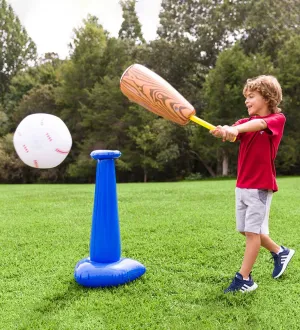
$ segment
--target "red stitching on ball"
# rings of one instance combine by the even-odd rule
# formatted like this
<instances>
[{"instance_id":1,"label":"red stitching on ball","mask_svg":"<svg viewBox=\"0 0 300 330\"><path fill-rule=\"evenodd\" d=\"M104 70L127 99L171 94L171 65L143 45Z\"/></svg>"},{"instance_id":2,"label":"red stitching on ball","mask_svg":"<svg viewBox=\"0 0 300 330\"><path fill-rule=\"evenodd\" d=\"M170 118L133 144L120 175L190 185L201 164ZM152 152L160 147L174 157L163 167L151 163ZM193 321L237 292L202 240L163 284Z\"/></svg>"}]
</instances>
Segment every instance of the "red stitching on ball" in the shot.
<instances>
[{"instance_id":1,"label":"red stitching on ball","mask_svg":"<svg viewBox=\"0 0 300 330\"><path fill-rule=\"evenodd\" d=\"M30 152L29 151L29 150L26 145L23 145L23 147L26 153Z\"/></svg>"},{"instance_id":2,"label":"red stitching on ball","mask_svg":"<svg viewBox=\"0 0 300 330\"><path fill-rule=\"evenodd\" d=\"M47 140L48 139L51 143L52 139L49 133L46 133Z\"/></svg>"},{"instance_id":3,"label":"red stitching on ball","mask_svg":"<svg viewBox=\"0 0 300 330\"><path fill-rule=\"evenodd\" d=\"M68 151L64 151L57 148L57 149L54 150L57 152L63 154L67 154L70 152Z\"/></svg>"},{"instance_id":4,"label":"red stitching on ball","mask_svg":"<svg viewBox=\"0 0 300 330\"><path fill-rule=\"evenodd\" d=\"M37 168L39 168L37 160L32 161L34 162L34 166Z\"/></svg>"}]
</instances>

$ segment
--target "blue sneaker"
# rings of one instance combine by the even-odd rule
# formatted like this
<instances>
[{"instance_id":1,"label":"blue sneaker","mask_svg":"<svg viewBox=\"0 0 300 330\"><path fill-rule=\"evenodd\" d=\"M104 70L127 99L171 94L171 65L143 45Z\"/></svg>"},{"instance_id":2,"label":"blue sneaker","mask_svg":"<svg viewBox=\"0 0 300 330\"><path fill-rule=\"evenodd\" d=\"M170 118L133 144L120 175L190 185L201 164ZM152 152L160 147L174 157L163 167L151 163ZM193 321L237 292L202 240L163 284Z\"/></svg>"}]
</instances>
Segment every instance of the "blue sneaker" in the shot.
<instances>
[{"instance_id":1,"label":"blue sneaker","mask_svg":"<svg viewBox=\"0 0 300 330\"><path fill-rule=\"evenodd\" d=\"M250 274L249 276L249 280L244 280L242 275L241 274L237 272L232 282L229 287L225 290L224 289L224 293L232 292L236 292L239 291L243 293L248 292L254 291L258 286L253 280Z\"/></svg>"},{"instance_id":2,"label":"blue sneaker","mask_svg":"<svg viewBox=\"0 0 300 330\"><path fill-rule=\"evenodd\" d=\"M275 279L279 278L284 272L288 264L293 256L295 252L294 250L286 248L287 247L281 246L283 250L282 252L278 254L271 252L272 256L274 260L274 268L272 276Z\"/></svg>"}]
</instances>

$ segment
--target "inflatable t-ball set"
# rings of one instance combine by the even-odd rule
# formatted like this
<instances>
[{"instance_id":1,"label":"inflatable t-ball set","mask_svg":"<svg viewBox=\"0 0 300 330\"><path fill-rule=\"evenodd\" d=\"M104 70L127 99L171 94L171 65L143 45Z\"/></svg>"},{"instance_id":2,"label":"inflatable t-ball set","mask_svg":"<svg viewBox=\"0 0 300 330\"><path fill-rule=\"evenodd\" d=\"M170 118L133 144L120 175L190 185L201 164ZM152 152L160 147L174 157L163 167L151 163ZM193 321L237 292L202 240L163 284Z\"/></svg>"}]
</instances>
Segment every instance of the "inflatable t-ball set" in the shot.
<instances>
[{"instance_id":1,"label":"inflatable t-ball set","mask_svg":"<svg viewBox=\"0 0 300 330\"><path fill-rule=\"evenodd\" d=\"M137 261L127 258L121 258L121 248L119 224L118 213L115 170L115 159L121 156L120 151L102 150L96 150L91 153L91 157L97 161L96 176L96 180L90 242L90 256L78 262L76 266L74 275L75 279L80 285L88 287L102 287L115 286L132 281L143 275L146 270L145 266Z\"/></svg>"},{"instance_id":2,"label":"inflatable t-ball set","mask_svg":"<svg viewBox=\"0 0 300 330\"><path fill-rule=\"evenodd\" d=\"M115 165L114 160L122 155L120 151L98 150L91 153L91 157L97 161L96 180L94 200L94 205L90 243L90 256L78 262L75 268L74 276L76 281L80 284L87 287L104 287L121 285L134 280L141 276L145 273L146 269L142 264L134 260L126 258L121 258L121 248L116 188ZM13 141L15 149L20 159L27 165L35 168L44 169L56 167L65 159L70 151L72 144L72 140L70 132L64 122L59 118L53 115L42 113L28 115L20 123L15 132Z\"/></svg>"}]
</instances>

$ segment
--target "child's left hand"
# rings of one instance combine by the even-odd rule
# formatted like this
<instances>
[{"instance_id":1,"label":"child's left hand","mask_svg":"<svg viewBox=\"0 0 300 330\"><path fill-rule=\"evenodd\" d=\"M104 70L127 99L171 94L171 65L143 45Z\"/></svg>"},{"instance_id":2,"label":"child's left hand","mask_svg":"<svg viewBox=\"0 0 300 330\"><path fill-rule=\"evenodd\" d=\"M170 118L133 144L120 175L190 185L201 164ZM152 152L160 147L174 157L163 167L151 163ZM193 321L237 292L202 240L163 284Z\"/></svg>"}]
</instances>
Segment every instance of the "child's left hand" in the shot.
<instances>
[{"instance_id":1,"label":"child's left hand","mask_svg":"<svg viewBox=\"0 0 300 330\"><path fill-rule=\"evenodd\" d=\"M222 138L222 140L223 142L228 141L233 142L235 141L237 136L239 133L237 129L237 128L230 126L225 125L223 126L218 125L214 130L210 130L210 133L214 136L218 138Z\"/></svg>"},{"instance_id":2,"label":"child's left hand","mask_svg":"<svg viewBox=\"0 0 300 330\"><path fill-rule=\"evenodd\" d=\"M238 136L239 132L237 128L233 126L226 126L225 130L224 128L225 134L225 140L224 139L224 135L223 137L223 141L224 141L228 140L227 141L233 142L235 141L237 136Z\"/></svg>"},{"instance_id":3,"label":"child's left hand","mask_svg":"<svg viewBox=\"0 0 300 330\"><path fill-rule=\"evenodd\" d=\"M225 131L224 131L222 126L218 125L214 130L210 130L209 133L213 135L214 137L219 138L224 138L225 134Z\"/></svg>"}]
</instances>

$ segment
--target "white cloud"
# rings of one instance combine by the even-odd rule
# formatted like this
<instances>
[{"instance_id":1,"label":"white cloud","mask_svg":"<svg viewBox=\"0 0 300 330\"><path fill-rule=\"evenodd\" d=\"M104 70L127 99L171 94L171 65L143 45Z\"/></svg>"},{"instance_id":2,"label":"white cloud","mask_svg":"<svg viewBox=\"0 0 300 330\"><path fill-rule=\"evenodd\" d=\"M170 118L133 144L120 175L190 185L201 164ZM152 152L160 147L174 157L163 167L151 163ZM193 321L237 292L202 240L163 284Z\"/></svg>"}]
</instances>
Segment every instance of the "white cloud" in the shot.
<instances>
[{"instance_id":1,"label":"white cloud","mask_svg":"<svg viewBox=\"0 0 300 330\"><path fill-rule=\"evenodd\" d=\"M95 15L99 19L99 23L103 25L104 29L110 32L111 36L117 36L122 23L122 11L118 0L7 0L12 7L18 17L32 39L36 43L39 55L49 52L57 52L62 59L68 56L68 45L71 40L73 33L73 29L81 25L82 21L89 14ZM139 0L136 5L137 14L140 20L144 37L148 41L156 38L156 32L159 21L159 13L162 0Z\"/></svg>"}]
</instances>

